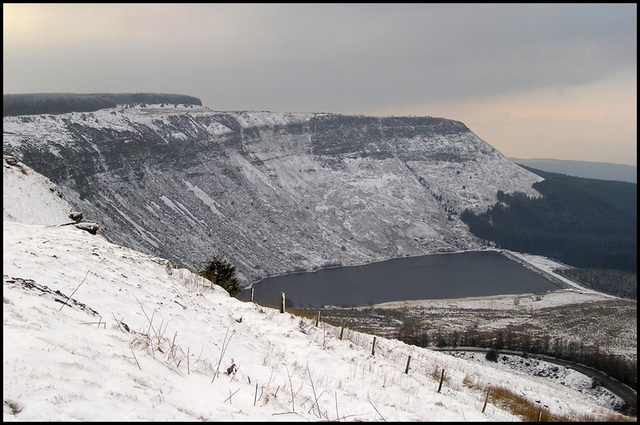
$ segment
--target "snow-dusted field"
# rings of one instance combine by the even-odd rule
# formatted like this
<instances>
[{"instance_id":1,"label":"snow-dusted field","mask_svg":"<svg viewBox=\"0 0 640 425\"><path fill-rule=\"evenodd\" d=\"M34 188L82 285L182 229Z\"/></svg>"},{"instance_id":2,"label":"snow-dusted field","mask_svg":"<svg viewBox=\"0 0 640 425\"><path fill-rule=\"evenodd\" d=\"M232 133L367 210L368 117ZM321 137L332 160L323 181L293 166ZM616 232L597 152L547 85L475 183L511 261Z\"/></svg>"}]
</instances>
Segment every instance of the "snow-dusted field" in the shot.
<instances>
[{"instance_id":1,"label":"snow-dusted field","mask_svg":"<svg viewBox=\"0 0 640 425\"><path fill-rule=\"evenodd\" d=\"M541 294L516 294L448 299L421 300L399 301L377 304L376 307L383 308L422 307L436 309L441 308L464 309L474 309L481 310L485 309L498 310L509 310L520 309L525 310L534 308L536 309L556 307L568 304L607 300L613 297L605 294L589 290L584 291L568 290L560 290L548 292Z\"/></svg>"},{"instance_id":2,"label":"snow-dusted field","mask_svg":"<svg viewBox=\"0 0 640 425\"><path fill-rule=\"evenodd\" d=\"M66 206L43 200L47 191L56 196L31 169L18 173L4 162L3 192L19 190L32 196L14 194L3 202L3 421L197 421L317 421L332 420L369 421L523 421L504 404L490 400L483 414L482 410L487 387L503 386L552 414L573 420L589 418L602 421L617 416L602 400L580 391L582 383L573 388L523 373L412 346L391 339L377 338L374 353L372 336L348 330L341 341L338 328L237 300L186 270L172 268L163 260L110 243L104 238L56 221L67 214ZM38 224L35 215L49 217L49 222ZM408 356L412 356L408 375L404 373ZM447 377L438 393L443 368ZM20 198L23 202L19 209L12 200Z\"/></svg>"}]
</instances>

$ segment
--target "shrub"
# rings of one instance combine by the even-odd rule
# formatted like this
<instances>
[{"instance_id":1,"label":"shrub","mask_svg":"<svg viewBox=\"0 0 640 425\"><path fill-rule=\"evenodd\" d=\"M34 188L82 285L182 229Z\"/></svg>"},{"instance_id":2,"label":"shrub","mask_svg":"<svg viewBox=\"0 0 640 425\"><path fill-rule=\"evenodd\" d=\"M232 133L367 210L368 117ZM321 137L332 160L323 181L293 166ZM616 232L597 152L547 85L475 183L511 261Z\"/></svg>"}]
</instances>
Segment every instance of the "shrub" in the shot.
<instances>
[{"instance_id":1,"label":"shrub","mask_svg":"<svg viewBox=\"0 0 640 425\"><path fill-rule=\"evenodd\" d=\"M197 273L204 278L211 281L213 284L223 287L231 296L235 296L243 290L238 280L235 276L236 269L234 265L219 257L213 256L204 269Z\"/></svg>"},{"instance_id":2,"label":"shrub","mask_svg":"<svg viewBox=\"0 0 640 425\"><path fill-rule=\"evenodd\" d=\"M486 358L488 361L497 362L498 360L498 353L496 350L492 349L486 353Z\"/></svg>"}]
</instances>

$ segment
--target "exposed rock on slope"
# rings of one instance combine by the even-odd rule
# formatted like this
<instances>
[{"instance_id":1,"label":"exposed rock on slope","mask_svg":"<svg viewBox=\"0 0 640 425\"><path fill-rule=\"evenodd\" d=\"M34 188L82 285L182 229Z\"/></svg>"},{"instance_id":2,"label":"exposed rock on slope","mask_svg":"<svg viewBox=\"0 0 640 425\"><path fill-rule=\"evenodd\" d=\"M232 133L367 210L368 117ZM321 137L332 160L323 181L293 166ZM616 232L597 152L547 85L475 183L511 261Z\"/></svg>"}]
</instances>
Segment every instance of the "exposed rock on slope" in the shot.
<instances>
[{"instance_id":1,"label":"exposed rock on slope","mask_svg":"<svg viewBox=\"0 0 640 425\"><path fill-rule=\"evenodd\" d=\"M237 266L241 280L249 282L266 276L333 265L353 265L397 257L477 248L481 246L457 216L465 207L480 211L496 202L496 190L536 193L530 186L540 178L511 162L458 121L428 117L394 117L382 118L311 113L214 112L202 107L121 106L89 113L4 117L3 149L58 184L67 198L89 220L100 223L100 231L113 242L169 259L177 265L198 268L213 254L222 255Z\"/></svg>"}]
</instances>

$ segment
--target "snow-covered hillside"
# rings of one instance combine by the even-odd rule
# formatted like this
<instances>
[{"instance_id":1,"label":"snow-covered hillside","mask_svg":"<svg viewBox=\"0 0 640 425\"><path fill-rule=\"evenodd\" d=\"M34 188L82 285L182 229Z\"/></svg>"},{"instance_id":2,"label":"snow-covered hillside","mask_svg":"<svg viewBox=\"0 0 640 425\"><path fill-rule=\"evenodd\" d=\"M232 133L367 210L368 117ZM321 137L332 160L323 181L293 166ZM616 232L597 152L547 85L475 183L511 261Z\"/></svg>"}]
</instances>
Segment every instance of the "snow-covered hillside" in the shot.
<instances>
[{"instance_id":1,"label":"snow-covered hillside","mask_svg":"<svg viewBox=\"0 0 640 425\"><path fill-rule=\"evenodd\" d=\"M165 421L188 420L227 421L517 421L523 419L497 388L503 387L545 413L571 420L606 420L616 414L596 398L540 377L533 377L378 337L374 348L372 336L347 330L342 340L338 328L235 299L184 269L173 269L167 261L112 244L103 237L66 225L67 207L40 196L21 196L15 192L56 196L49 183L23 164L11 166L4 162L3 184L5 205L3 213L3 420L8 421ZM495 389L482 412L488 387ZM585 385L578 373L567 380ZM48 217L44 223L37 223L37 217ZM14 204L19 198L23 204L18 209ZM409 371L404 370L411 355Z\"/></svg>"},{"instance_id":2,"label":"snow-covered hillside","mask_svg":"<svg viewBox=\"0 0 640 425\"><path fill-rule=\"evenodd\" d=\"M55 225L70 221L69 214L74 209L68 202L64 200L58 187L47 178L20 163L14 163L15 159L9 156L3 160L3 216L4 220L18 221L28 224Z\"/></svg>"},{"instance_id":3,"label":"snow-covered hillside","mask_svg":"<svg viewBox=\"0 0 640 425\"><path fill-rule=\"evenodd\" d=\"M458 216L466 208L482 210L496 202L497 190L537 195L531 184L542 179L510 161L458 121L428 117L371 117L313 113L215 112L202 107L148 105L103 109L96 112L3 117L3 149L58 184L65 197L90 220L101 224L101 233L112 242L171 260L173 264L196 270L215 254L224 256L237 267L242 283L252 283L264 277L331 266L361 264L407 256L476 249L483 246Z\"/></svg>"}]
</instances>

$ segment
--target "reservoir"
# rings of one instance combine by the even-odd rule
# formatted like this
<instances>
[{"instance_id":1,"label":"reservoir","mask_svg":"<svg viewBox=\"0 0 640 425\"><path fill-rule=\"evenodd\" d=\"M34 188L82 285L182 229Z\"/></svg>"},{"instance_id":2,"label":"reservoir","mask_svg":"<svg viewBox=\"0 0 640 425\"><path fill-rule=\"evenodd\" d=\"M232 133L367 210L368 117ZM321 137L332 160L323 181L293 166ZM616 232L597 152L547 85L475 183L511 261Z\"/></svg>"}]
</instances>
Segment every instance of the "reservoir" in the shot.
<instances>
[{"instance_id":1,"label":"reservoir","mask_svg":"<svg viewBox=\"0 0 640 425\"><path fill-rule=\"evenodd\" d=\"M280 306L280 293L284 291L288 307L306 308L327 306L350 307L366 306L385 302L424 299L442 299L528 293L538 293L559 289L552 282L496 251L474 251L468 252L399 258L360 266L339 267L319 270L314 272L300 273L267 278L253 285L255 302L275 306ZM249 301L251 289L242 291L238 298Z\"/></svg>"}]
</instances>

